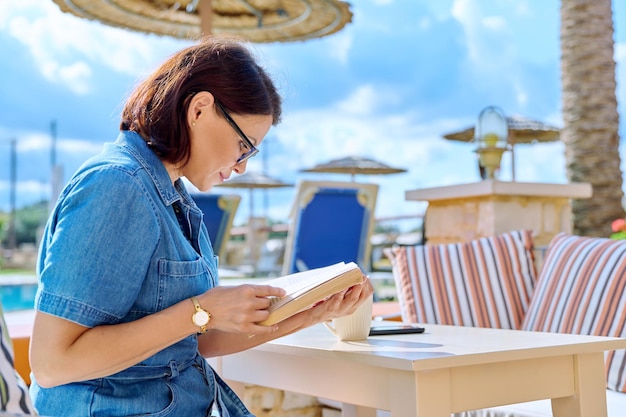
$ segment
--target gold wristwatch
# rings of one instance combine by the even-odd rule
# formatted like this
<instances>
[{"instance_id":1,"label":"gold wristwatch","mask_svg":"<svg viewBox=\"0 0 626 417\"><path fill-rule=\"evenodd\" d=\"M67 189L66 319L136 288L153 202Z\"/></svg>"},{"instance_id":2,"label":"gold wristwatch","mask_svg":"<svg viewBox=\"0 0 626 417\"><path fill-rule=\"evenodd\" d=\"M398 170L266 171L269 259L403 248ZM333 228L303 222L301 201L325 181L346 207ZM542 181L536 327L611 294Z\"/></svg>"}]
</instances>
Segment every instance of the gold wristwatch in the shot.
<instances>
[{"instance_id":1,"label":"gold wristwatch","mask_svg":"<svg viewBox=\"0 0 626 417\"><path fill-rule=\"evenodd\" d=\"M196 326L200 328L199 333L205 333L207 330L207 326L211 318L211 314L207 311L201 307L196 297L192 296L190 299L194 305L196 311L192 314L192 323Z\"/></svg>"}]
</instances>

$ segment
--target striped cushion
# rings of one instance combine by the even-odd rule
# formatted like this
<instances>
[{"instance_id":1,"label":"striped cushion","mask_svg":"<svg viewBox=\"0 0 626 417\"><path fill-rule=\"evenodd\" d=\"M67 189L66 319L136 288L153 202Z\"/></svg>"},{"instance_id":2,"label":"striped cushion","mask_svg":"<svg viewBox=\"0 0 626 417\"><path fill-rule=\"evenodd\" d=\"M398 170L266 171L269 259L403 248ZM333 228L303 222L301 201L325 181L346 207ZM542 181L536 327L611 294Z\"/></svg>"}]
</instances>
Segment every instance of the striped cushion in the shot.
<instances>
[{"instance_id":1,"label":"striped cushion","mask_svg":"<svg viewBox=\"0 0 626 417\"><path fill-rule=\"evenodd\" d=\"M1 304L0 305L0 346L2 351L0 353L0 410L20 414L36 414L32 405L27 386L21 377L14 368L14 359L12 342L8 333Z\"/></svg>"},{"instance_id":2,"label":"striped cushion","mask_svg":"<svg viewBox=\"0 0 626 417\"><path fill-rule=\"evenodd\" d=\"M392 268L400 303L403 321L411 322L511 329L518 329L527 310L536 279L533 252L532 231L511 232L493 237L483 238L463 243L451 244L398 247L385 251L392 263Z\"/></svg>"},{"instance_id":3,"label":"striped cushion","mask_svg":"<svg viewBox=\"0 0 626 417\"><path fill-rule=\"evenodd\" d=\"M538 280L536 291L522 326L524 330L620 337L626 337L626 240L614 240L606 238L594 238L557 234L550 243ZM626 349L607 353L607 388L617 391L626 392Z\"/></svg>"}]
</instances>

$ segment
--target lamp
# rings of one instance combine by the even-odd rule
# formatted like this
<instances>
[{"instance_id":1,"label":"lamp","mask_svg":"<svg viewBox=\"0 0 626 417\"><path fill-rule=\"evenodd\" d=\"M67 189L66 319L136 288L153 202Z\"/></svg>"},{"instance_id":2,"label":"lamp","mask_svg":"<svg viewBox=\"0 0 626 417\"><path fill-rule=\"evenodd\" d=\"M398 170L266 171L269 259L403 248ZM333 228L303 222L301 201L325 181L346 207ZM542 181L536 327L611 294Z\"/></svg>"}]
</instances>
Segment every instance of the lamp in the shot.
<instances>
[{"instance_id":1,"label":"lamp","mask_svg":"<svg viewBox=\"0 0 626 417\"><path fill-rule=\"evenodd\" d=\"M475 131L474 141L477 145L475 152L478 153L480 166L484 167L486 172L485 179L495 179L495 170L499 168L502 155L508 148L507 140L508 136L508 126L506 118L502 110L497 107L489 106L481 111Z\"/></svg>"}]
</instances>

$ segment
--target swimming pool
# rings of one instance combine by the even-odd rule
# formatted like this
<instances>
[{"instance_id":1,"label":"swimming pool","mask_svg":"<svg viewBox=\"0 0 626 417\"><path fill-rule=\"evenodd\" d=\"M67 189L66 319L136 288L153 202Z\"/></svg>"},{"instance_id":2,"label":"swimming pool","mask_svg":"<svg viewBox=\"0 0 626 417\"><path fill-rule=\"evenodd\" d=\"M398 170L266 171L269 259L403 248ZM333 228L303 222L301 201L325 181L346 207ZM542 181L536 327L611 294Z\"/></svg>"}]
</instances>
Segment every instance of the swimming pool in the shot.
<instances>
[{"instance_id":1,"label":"swimming pool","mask_svg":"<svg viewBox=\"0 0 626 417\"><path fill-rule=\"evenodd\" d=\"M0 285L0 297L2 304L3 311L6 312L21 310L32 309L34 306L34 300L37 289L37 284L21 284L19 285Z\"/></svg>"},{"instance_id":2,"label":"swimming pool","mask_svg":"<svg viewBox=\"0 0 626 417\"><path fill-rule=\"evenodd\" d=\"M2 275L0 281L0 299L2 303L3 312L7 312L32 309L34 306L34 300L37 289L36 277L29 275L14 275L8 276Z\"/></svg>"}]
</instances>

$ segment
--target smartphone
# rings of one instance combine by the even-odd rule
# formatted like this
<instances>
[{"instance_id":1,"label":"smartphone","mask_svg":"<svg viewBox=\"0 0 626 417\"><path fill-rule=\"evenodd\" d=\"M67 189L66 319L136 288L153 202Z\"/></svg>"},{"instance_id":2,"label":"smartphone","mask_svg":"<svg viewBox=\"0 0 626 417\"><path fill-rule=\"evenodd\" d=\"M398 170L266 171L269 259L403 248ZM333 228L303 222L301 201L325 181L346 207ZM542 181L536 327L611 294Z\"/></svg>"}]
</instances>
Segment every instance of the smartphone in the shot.
<instances>
[{"instance_id":1,"label":"smartphone","mask_svg":"<svg viewBox=\"0 0 626 417\"><path fill-rule=\"evenodd\" d=\"M374 326L370 328L369 336L386 335L402 334L423 333L425 330L425 328L414 324L397 324L399 325L381 326Z\"/></svg>"}]
</instances>

